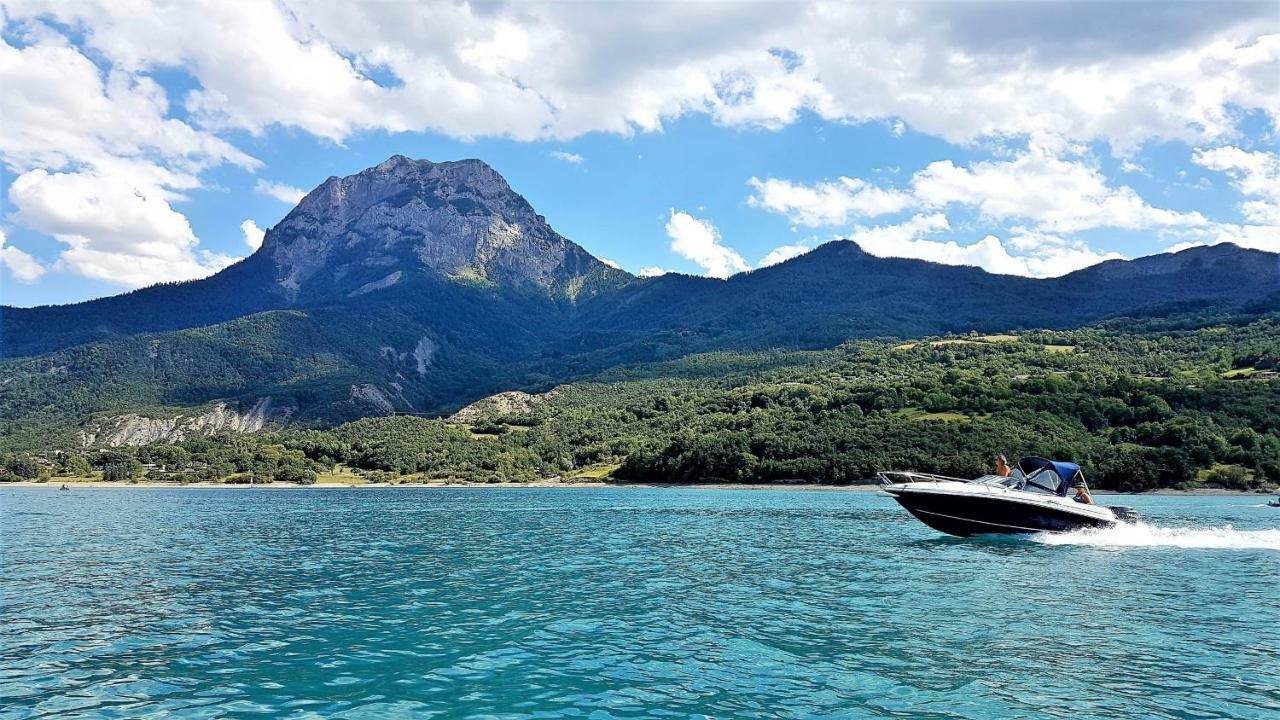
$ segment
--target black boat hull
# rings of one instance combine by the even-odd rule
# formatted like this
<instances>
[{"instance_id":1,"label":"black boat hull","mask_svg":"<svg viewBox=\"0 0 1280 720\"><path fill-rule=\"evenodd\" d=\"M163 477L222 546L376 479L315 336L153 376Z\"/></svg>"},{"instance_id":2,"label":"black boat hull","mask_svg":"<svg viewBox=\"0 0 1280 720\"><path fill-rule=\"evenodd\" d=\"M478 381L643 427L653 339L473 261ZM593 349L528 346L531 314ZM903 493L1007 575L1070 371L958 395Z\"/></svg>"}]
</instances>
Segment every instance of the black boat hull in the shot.
<instances>
[{"instance_id":1,"label":"black boat hull","mask_svg":"<svg viewBox=\"0 0 1280 720\"><path fill-rule=\"evenodd\" d=\"M926 492L903 491L890 493L896 501L922 522L940 532L963 537L985 534L1027 534L1045 532L1066 532L1087 528L1104 528L1116 525L1115 519L1097 518L1056 508L985 497Z\"/></svg>"}]
</instances>

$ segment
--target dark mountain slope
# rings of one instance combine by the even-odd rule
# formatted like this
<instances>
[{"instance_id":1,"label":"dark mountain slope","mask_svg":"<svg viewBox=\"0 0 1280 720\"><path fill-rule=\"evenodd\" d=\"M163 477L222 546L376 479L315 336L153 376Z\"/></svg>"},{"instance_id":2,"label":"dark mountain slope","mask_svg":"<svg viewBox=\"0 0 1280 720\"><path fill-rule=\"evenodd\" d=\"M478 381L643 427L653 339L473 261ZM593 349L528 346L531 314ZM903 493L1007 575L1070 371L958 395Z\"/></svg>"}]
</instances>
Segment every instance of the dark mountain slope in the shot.
<instances>
[{"instance_id":1,"label":"dark mountain slope","mask_svg":"<svg viewBox=\"0 0 1280 720\"><path fill-rule=\"evenodd\" d=\"M586 329L584 344L610 345L631 338L651 338L656 333L670 333L690 348L825 347L850 337L905 336L1028 328L1069 328L1120 315L1144 315L1170 303L1227 308L1280 291L1280 256L1226 245L1189 249L1180 253L1105 264L1051 280L994 275L977 268L940 265L920 260L873 257L853 243L838 240L788 262L721 281L673 275L631 282L617 292L596 296L577 307L576 327Z\"/></svg>"}]
</instances>

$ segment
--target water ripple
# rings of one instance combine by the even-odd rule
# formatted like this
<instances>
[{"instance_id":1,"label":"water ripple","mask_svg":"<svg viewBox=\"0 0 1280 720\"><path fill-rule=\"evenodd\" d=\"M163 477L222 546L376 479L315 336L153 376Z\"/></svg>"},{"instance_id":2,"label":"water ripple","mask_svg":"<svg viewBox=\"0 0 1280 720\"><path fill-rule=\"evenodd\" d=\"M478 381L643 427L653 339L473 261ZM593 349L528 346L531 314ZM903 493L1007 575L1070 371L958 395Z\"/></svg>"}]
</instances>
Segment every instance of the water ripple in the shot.
<instances>
[{"instance_id":1,"label":"water ripple","mask_svg":"<svg viewBox=\"0 0 1280 720\"><path fill-rule=\"evenodd\" d=\"M278 492L132 489L62 493L0 488L0 717L583 718L803 717L836 718L1156 717L1270 718L1280 713L1280 602L1274 512L1222 498L1132 498L1151 525L1123 531L1018 540L941 538L879 496L847 493L650 490L421 490Z\"/></svg>"}]
</instances>

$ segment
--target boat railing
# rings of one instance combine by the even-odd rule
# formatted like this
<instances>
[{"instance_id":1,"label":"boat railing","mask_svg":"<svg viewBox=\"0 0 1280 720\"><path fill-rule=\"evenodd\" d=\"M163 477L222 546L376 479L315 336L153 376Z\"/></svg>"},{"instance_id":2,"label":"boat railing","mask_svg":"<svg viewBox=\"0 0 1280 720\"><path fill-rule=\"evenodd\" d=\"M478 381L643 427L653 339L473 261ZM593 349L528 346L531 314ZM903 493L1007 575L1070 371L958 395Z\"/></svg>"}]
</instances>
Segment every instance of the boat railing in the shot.
<instances>
[{"instance_id":1,"label":"boat railing","mask_svg":"<svg viewBox=\"0 0 1280 720\"><path fill-rule=\"evenodd\" d=\"M880 471L876 473L882 485L922 482L936 482L943 481L969 483L973 480L936 474L909 471Z\"/></svg>"}]
</instances>

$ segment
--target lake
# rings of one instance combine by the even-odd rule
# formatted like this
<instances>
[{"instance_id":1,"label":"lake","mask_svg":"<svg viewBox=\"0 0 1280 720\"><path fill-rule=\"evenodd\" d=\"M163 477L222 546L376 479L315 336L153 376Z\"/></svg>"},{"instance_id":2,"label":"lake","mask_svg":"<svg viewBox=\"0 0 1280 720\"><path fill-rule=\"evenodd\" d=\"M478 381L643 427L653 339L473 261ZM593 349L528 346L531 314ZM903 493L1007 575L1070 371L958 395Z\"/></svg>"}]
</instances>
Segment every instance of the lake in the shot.
<instances>
[{"instance_id":1,"label":"lake","mask_svg":"<svg viewBox=\"0 0 1280 720\"><path fill-rule=\"evenodd\" d=\"M1136 506L1148 524L1096 534L979 540L947 538L925 527L882 494L829 491L636 489L78 489L0 488L0 717L581 718L821 717L826 718L992 718L1031 717L1280 718L1280 512L1251 497L1105 497L1101 501Z\"/></svg>"}]
</instances>

